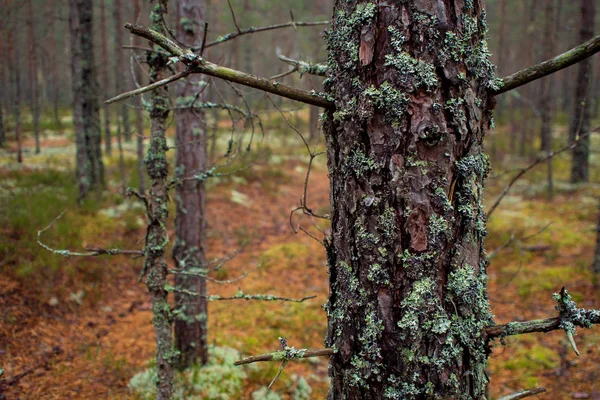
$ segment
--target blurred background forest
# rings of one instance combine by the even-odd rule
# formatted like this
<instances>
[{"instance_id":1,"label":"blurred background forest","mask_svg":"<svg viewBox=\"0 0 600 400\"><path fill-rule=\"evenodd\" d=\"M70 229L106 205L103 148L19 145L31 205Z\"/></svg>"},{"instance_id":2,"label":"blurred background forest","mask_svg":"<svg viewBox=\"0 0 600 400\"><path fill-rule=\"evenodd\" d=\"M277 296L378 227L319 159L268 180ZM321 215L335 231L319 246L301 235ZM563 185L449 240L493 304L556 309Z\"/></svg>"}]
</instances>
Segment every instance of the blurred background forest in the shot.
<instances>
[{"instance_id":1,"label":"blurred background forest","mask_svg":"<svg viewBox=\"0 0 600 400\"><path fill-rule=\"evenodd\" d=\"M44 242L54 249L141 249L146 230L143 205L125 198L126 187L147 188L148 177L139 171L139 151L149 133L149 120L138 98L101 107L102 151L107 186L78 204L78 190L75 178L75 136L72 112L73 96L68 2L52 0L3 0L0 14L0 276L0 397L37 399L90 398L146 398L148 381L131 379L151 365L155 349L149 302L145 286L136 282L143 261L135 257L65 258L39 247L37 234L65 209L67 213L44 233ZM260 265L244 279L226 286L209 281L209 293L226 296L238 292L274 293L289 297L318 296L306 303L214 302L209 305L209 343L215 346L210 373L201 372L215 389L203 398L259 398L280 366L232 367L222 365L239 357L277 349L280 335L297 347L322 347L327 320L321 306L327 299L328 281L323 248L312 238L291 228L289 214L302 196L309 155L290 123L321 150L325 147L318 126L318 109L210 78L206 100L250 111L260 120L251 139L251 125L230 110L206 110L209 160L216 164L230 156L232 143L239 144L235 158L219 167L217 176L207 181L207 259L237 255L209 274L215 280L228 281ZM589 154L579 146L559 153L548 162L539 163L515 182L489 220L487 248L490 259L490 297L497 323L544 317L553 310L552 294L565 285L582 307L599 308L598 275L593 273L600 198L600 56L589 58L590 75L584 100L589 107ZM580 63L500 97L495 112L495 128L486 136L486 151L490 154L493 170L486 187L486 205L488 209L517 174L552 150L560 150L584 133L579 82ZM600 398L600 332L582 329L576 338L582 357L574 356L562 332L506 339L508 346L495 348L489 366L492 398L526 388L545 385L549 393L539 398ZM582 1L550 0L486 0L490 50L500 78L581 44L582 25L597 34L600 16L582 12ZM145 41L134 39L123 27L124 22L148 23L149 1L100 0L93 2L93 38L100 102L148 82L143 68ZM245 35L205 49L204 57L211 61L268 78L284 74L292 68L277 57L281 55L300 60L326 63L325 25L297 26ZM235 20L227 1L207 1L208 44L235 30L294 21L327 21L331 16L332 0L231 0ZM275 384L273 398L325 398L328 385L326 360L314 359L289 365ZM319 156L313 163L308 192L312 208L323 214L330 208L326 160ZM322 78L289 73L276 79L309 90L322 91ZM167 131L170 146L174 146L175 124L172 118ZM165 23L173 28L178 20L173 6ZM302 219L303 226L314 235L321 235L308 219ZM549 144L542 148L543 132L550 132Z\"/></svg>"}]
</instances>

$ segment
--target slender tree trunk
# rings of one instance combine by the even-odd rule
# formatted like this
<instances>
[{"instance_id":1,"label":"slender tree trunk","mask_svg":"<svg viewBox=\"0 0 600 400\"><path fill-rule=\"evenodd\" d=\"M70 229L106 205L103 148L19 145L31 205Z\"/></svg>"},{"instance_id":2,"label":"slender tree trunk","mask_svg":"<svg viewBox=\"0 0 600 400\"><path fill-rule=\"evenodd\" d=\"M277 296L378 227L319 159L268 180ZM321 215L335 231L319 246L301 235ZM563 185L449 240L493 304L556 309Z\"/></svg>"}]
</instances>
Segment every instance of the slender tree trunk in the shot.
<instances>
[{"instance_id":1,"label":"slender tree trunk","mask_svg":"<svg viewBox=\"0 0 600 400\"><path fill-rule=\"evenodd\" d=\"M576 87L574 95L574 103L569 132L569 141L578 140L580 136L584 136L577 144L573 150L572 155L571 182L575 183L588 182L589 176L590 136L589 138L591 106L591 79L593 63L593 58L587 58L579 63L578 68L579 68ZM579 40L582 42L588 40L593 37L594 31L595 8L594 4L594 0L581 0L581 20Z\"/></svg>"},{"instance_id":2,"label":"slender tree trunk","mask_svg":"<svg viewBox=\"0 0 600 400\"><path fill-rule=\"evenodd\" d=\"M157 400L166 400L171 398L173 391L174 363L177 357L173 348L172 325L172 314L166 289L168 268L165 257L165 251L169 241L167 229L168 207L168 196L167 183L168 171L166 131L166 121L169 114L169 100L167 91L164 86L151 92L150 99L151 137L145 162L150 181L148 215L150 222L147 230L144 268L147 273L146 283L150 294L152 304L153 320L156 334L157 356L156 362L157 374ZM167 77L167 67L168 58L157 52L148 52L147 58L151 83ZM160 0L154 5L150 15L150 29L166 34L162 22L162 16L167 10L166 0Z\"/></svg>"},{"instance_id":3,"label":"slender tree trunk","mask_svg":"<svg viewBox=\"0 0 600 400\"><path fill-rule=\"evenodd\" d=\"M552 77L547 77L541 80L540 102L541 116L541 150L547 154L551 153L552 149L552 133L553 111L552 86ZM545 0L544 14L545 14L543 47L544 59L551 58L554 53L555 41L553 36L554 28L554 0ZM552 159L547 160L547 181L548 189L547 196L550 201L553 197L553 178Z\"/></svg>"},{"instance_id":4,"label":"slender tree trunk","mask_svg":"<svg viewBox=\"0 0 600 400\"><path fill-rule=\"evenodd\" d=\"M482 197L483 181L488 171L488 159L482 148L483 135L491 119L487 91L494 78L485 43L485 24L481 2L423 0L416 2L389 2L382 4L336 0L332 28L328 35L330 76L326 88L335 101L337 111L327 110L324 125L331 185L332 235L326 244L330 279L330 297L326 306L329 326L326 344L336 349L329 369L331 381L330 399L481 399L485 392L488 349L480 331L493 322L486 294L486 262L482 243L486 233Z\"/></svg>"},{"instance_id":5,"label":"slender tree trunk","mask_svg":"<svg viewBox=\"0 0 600 400\"><path fill-rule=\"evenodd\" d=\"M60 102L60 90L61 86L59 83L58 64L56 54L56 31L55 27L56 11L57 6L55 1L48 1L48 15L49 13L48 22L49 28L48 35L49 39L48 44L48 60L50 68L49 85L49 90L50 94L49 98L52 105L52 113L55 125L59 130L62 129L62 123L59 112Z\"/></svg>"},{"instance_id":6,"label":"slender tree trunk","mask_svg":"<svg viewBox=\"0 0 600 400\"><path fill-rule=\"evenodd\" d=\"M596 241L595 248L594 257L592 265L592 271L594 274L594 282L596 287L600 286L600 282L598 280L600 277L600 211L598 217L598 221L596 231Z\"/></svg>"},{"instance_id":7,"label":"slender tree trunk","mask_svg":"<svg viewBox=\"0 0 600 400\"><path fill-rule=\"evenodd\" d=\"M114 16L116 37L115 42L116 51L115 56L115 73L114 77L116 86L116 91L118 94L128 89L128 85L125 83L128 82L129 70L124 62L124 52L123 45L124 27L122 10L124 9L121 0L114 0ZM126 102L120 102L118 105L123 128L123 135L126 142L131 141L131 130L128 106Z\"/></svg>"},{"instance_id":8,"label":"slender tree trunk","mask_svg":"<svg viewBox=\"0 0 600 400\"><path fill-rule=\"evenodd\" d=\"M122 127L121 120L120 116L117 116L117 142L119 157L119 174L121 182L121 195L125 195L127 191L126 176L124 157L123 151L122 140Z\"/></svg>"},{"instance_id":9,"label":"slender tree trunk","mask_svg":"<svg viewBox=\"0 0 600 400\"><path fill-rule=\"evenodd\" d=\"M7 142L4 120L4 112L8 112L8 103L10 98L7 74L8 65L10 62L10 55L6 41L1 40L0 43L0 54L5 54L0 64L0 85L3 89L3 91L0 95L0 147L5 147ZM7 37L6 28L4 27L0 27L0 37Z\"/></svg>"},{"instance_id":10,"label":"slender tree trunk","mask_svg":"<svg viewBox=\"0 0 600 400\"><path fill-rule=\"evenodd\" d=\"M101 140L98 95L99 88L96 80L93 45L93 5L91 0L69 0L70 10L70 34L71 38L73 93L73 115L76 138L76 172L79 191L79 201L83 200L92 189L99 190L104 181L104 170L101 155Z\"/></svg>"},{"instance_id":11,"label":"slender tree trunk","mask_svg":"<svg viewBox=\"0 0 600 400\"><path fill-rule=\"evenodd\" d=\"M144 193L146 189L146 175L144 167L144 130L143 107L142 96L136 96L136 119L137 141L137 159L138 181L139 192ZM138 20L141 14L142 5L141 0L135 0L134 7L134 17ZM134 66L135 70L136 81L141 84L144 74L143 74L140 66ZM142 46L142 41L140 37L134 34L133 41L134 46Z\"/></svg>"},{"instance_id":12,"label":"slender tree trunk","mask_svg":"<svg viewBox=\"0 0 600 400\"><path fill-rule=\"evenodd\" d=\"M17 150L17 162L22 164L23 160L22 154L21 109L21 88L19 50L19 44L15 37L13 28L8 30L8 45L10 57L12 62L10 62L12 73L11 73L14 85L13 111L15 123L15 131Z\"/></svg>"},{"instance_id":13,"label":"slender tree trunk","mask_svg":"<svg viewBox=\"0 0 600 400\"><path fill-rule=\"evenodd\" d=\"M177 211L175 224L176 236L173 252L173 258L176 266L181 269L206 269L205 249L206 205L206 195L204 181L196 179L183 181L184 177L204 171L207 167L207 151L205 117L201 108L193 106L202 104L206 99L204 84L201 75L191 75L180 84L177 90L176 110L177 158L175 171L179 182L176 194ZM179 368L183 369L196 364L204 364L208 361L207 338L207 295L206 278L199 276L176 274L175 285L178 290L175 294L175 305L177 312L175 323L175 342L180 354ZM177 32L177 40L190 47L197 47L202 43L206 13L204 0L177 0L178 17ZM184 292L199 293L201 297L190 295Z\"/></svg>"},{"instance_id":14,"label":"slender tree trunk","mask_svg":"<svg viewBox=\"0 0 600 400\"><path fill-rule=\"evenodd\" d=\"M33 122L33 130L35 141L35 153L38 154L40 153L39 121L40 117L39 102L39 85L37 71L38 66L37 55L36 40L32 0L27 0L28 28L28 42L29 54L28 58L30 94L31 110Z\"/></svg>"},{"instance_id":15,"label":"slender tree trunk","mask_svg":"<svg viewBox=\"0 0 600 400\"><path fill-rule=\"evenodd\" d=\"M109 83L110 81L108 71L109 66L108 51L108 42L109 38L106 23L106 6L104 1L100 1L100 21L101 43L101 53L102 65L100 70L103 90L103 95L104 99L109 98L108 93ZM103 118L104 140L104 148L107 156L112 156L112 140L110 128L110 106L103 103ZM115 79L118 80L117 76Z\"/></svg>"}]
</instances>

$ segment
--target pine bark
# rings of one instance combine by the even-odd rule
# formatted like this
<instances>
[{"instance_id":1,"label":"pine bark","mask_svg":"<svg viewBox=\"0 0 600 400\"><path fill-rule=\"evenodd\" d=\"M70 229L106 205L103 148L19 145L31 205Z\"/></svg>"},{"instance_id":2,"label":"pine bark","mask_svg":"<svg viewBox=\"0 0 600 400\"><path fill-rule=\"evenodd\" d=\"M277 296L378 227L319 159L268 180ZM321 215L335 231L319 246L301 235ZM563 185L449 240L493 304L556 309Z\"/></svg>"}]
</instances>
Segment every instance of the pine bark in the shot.
<instances>
[{"instance_id":1,"label":"pine bark","mask_svg":"<svg viewBox=\"0 0 600 400\"><path fill-rule=\"evenodd\" d=\"M108 70L109 66L108 49L108 44L109 38L106 23L106 2L102 1L100 4L100 21L101 43L101 57L102 61L101 72L101 79L103 83L103 98L108 100L109 75ZM104 141L104 148L107 156L112 156L112 140L110 126L110 107L103 102L103 119Z\"/></svg>"},{"instance_id":2,"label":"pine bark","mask_svg":"<svg viewBox=\"0 0 600 400\"><path fill-rule=\"evenodd\" d=\"M572 163L570 180L573 183L589 182L590 136L589 138L591 110L591 79L593 63L593 58L590 57L580 62L578 68L578 75L574 96L573 94L574 102L573 111L571 117L569 132L569 139L571 142L581 138L573 150L572 155ZM582 42L586 41L593 37L594 29L595 9L594 0L581 0L581 22L579 36L579 40Z\"/></svg>"},{"instance_id":3,"label":"pine bark","mask_svg":"<svg viewBox=\"0 0 600 400\"><path fill-rule=\"evenodd\" d=\"M541 150L546 154L552 153L552 133L553 111L552 86L552 76L544 78L540 81L541 89L539 94L540 98L541 126ZM555 47L554 28L554 0L545 0L544 5L544 30L543 47L544 59L548 59L553 56ZM553 195L553 166L552 159L547 160L547 193L548 199L552 199Z\"/></svg>"},{"instance_id":4,"label":"pine bark","mask_svg":"<svg viewBox=\"0 0 600 400\"><path fill-rule=\"evenodd\" d=\"M326 344L336 349L330 363L330 399L482 399L485 392L488 348L481 329L493 323L486 292L486 262L483 247L486 225L482 202L483 183L488 171L488 159L482 148L483 135L491 121L489 91L494 78L485 43L486 25L481 1L441 1L389 2L380 5L356 0L335 1L332 28L327 35L330 73L325 89L335 100L336 111L327 110L324 125L331 190L332 236L326 243L331 293L326 307L329 327Z\"/></svg>"},{"instance_id":5,"label":"pine bark","mask_svg":"<svg viewBox=\"0 0 600 400\"><path fill-rule=\"evenodd\" d=\"M168 268L165 256L165 251L169 241L167 229L168 209L168 196L167 183L168 171L166 129L166 121L169 114L169 100L166 87L161 87L151 92L149 109L151 122L151 138L145 161L146 167L150 180L148 215L151 224L147 227L144 270L147 274L146 282L151 299L157 349L156 361L157 375L157 400L169 400L173 393L174 365L177 355L173 348L172 325L172 311L168 300L167 283ZM151 83L166 77L168 58L157 52L147 52L147 59ZM164 34L163 16L167 11L166 0L160 0L154 5L150 15L150 28Z\"/></svg>"},{"instance_id":6,"label":"pine bark","mask_svg":"<svg viewBox=\"0 0 600 400\"><path fill-rule=\"evenodd\" d=\"M115 56L115 73L114 77L115 83L115 88L118 95L128 89L128 85L126 83L130 80L126 78L129 76L129 69L124 61L123 37L125 32L123 20L123 5L121 0L115 0L114 3L113 14L115 25L115 45L116 49ZM118 105L122 123L122 131L125 141L128 142L131 140L131 127L129 113L129 108L126 102L120 102Z\"/></svg>"},{"instance_id":7,"label":"pine bark","mask_svg":"<svg viewBox=\"0 0 600 400\"><path fill-rule=\"evenodd\" d=\"M190 75L177 87L176 134L177 151L176 160L176 177L178 184L175 197L176 203L176 217L175 224L176 236L173 251L173 258L176 266L182 270L206 271L205 243L206 239L206 194L204 181L198 179L186 180L182 178L195 174L200 174L207 169L207 142L204 110L201 108L206 99L205 83L200 75ZM176 346L180 353L179 368L184 369L195 364L206 364L208 359L207 336L207 287L205 277L180 274L175 275L175 307L178 313L174 323L175 340ZM178 19L177 30L177 40L189 47L200 47L203 39L206 14L204 0L177 0ZM184 293L198 293L201 297Z\"/></svg>"},{"instance_id":8,"label":"pine bark","mask_svg":"<svg viewBox=\"0 0 600 400\"><path fill-rule=\"evenodd\" d=\"M39 99L39 84L37 72L38 63L37 58L37 50L32 0L27 0L28 30L28 43L29 53L28 57L30 94L30 105L33 123L33 130L35 142L35 153L39 154L41 150L40 147L40 136L39 122L40 118Z\"/></svg>"},{"instance_id":9,"label":"pine bark","mask_svg":"<svg viewBox=\"0 0 600 400\"><path fill-rule=\"evenodd\" d=\"M104 169L101 154L101 141L100 122L98 98L99 90L96 77L93 42L93 0L69 0L70 14L69 19L72 60L73 112L76 140L76 173L79 192L79 201L83 200L91 190L100 188L104 181Z\"/></svg>"}]
</instances>

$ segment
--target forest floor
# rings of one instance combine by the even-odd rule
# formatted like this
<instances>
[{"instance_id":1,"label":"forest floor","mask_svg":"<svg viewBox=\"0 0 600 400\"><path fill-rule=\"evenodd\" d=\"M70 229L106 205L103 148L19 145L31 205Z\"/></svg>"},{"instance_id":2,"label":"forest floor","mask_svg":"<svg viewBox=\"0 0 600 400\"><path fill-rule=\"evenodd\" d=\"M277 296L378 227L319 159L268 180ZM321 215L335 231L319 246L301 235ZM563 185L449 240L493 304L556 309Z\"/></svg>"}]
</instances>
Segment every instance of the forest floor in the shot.
<instances>
[{"instance_id":1,"label":"forest floor","mask_svg":"<svg viewBox=\"0 0 600 400\"><path fill-rule=\"evenodd\" d=\"M123 257L64 258L38 247L36 234L67 208L66 214L45 232L41 239L53 248L80 251L88 247L140 249L145 232L143 208L119 195L118 156L106 157L108 191L78 207L74 206L76 193L72 177L74 148L63 135L50 135L42 141L42 155L34 155L28 140L24 166L16 165L12 151L0 152L0 370L0 399L82 399L89 398L136 399L127 386L133 376L151 365L155 347L149 301L145 286L136 282L143 260ZM294 234L289 222L290 211L300 204L308 159L297 140L268 135L261 143L263 154L251 169L209 183L207 251L210 259L240 252L212 277L227 281L256 268L247 277L231 285L209 283L210 294L232 295L239 291L295 297L317 296L303 303L218 301L209 305L209 342L236 349L244 356L277 350L279 336L287 337L288 344L297 348L322 348L327 318L321 307L328 295L328 276L322 244L302 233ZM552 294L566 285L580 307L600 308L600 294L595 290L589 268L593 256L600 190L598 185L573 186L566 184L569 162L567 153L554 159L557 192L551 202L545 199L544 166L539 166L517 183L489 220L488 253L511 242L491 259L489 287L490 297L497 323L555 316ZM562 332L506 338L506 346L496 342L489 366L491 398L543 385L549 392L538 397L547 399L600 398L600 328L579 331L575 339L582 357L575 356ZM328 384L326 359L315 359L289 363L273 388L282 398L291 399L300 375L312 386L314 399L326 398ZM307 201L312 210L327 212L329 199L327 169L321 157L312 170ZM240 398L251 398L250 392L270 383L280 366L274 362L248 369ZM528 165L527 159L502 159L488 183L485 203L489 206L514 174L499 174L506 168ZM134 146L125 144L126 168L135 171ZM299 223L317 237L323 237L308 218L294 219L295 226ZM598 160L592 158L593 182L600 181ZM132 175L126 184L136 186L138 180ZM327 232L328 226L319 220L320 227Z\"/></svg>"}]
</instances>

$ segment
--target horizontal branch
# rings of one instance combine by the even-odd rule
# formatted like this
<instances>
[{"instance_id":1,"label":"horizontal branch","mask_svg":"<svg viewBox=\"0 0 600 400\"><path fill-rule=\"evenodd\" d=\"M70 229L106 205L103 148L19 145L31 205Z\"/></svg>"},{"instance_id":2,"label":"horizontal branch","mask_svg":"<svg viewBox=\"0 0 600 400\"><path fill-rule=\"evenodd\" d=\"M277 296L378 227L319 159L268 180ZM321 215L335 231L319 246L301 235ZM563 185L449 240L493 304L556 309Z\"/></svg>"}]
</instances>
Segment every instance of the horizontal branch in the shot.
<instances>
[{"instance_id":1,"label":"horizontal branch","mask_svg":"<svg viewBox=\"0 0 600 400\"><path fill-rule=\"evenodd\" d=\"M49 224L44 228L37 232L37 243L45 249L55 254L67 257L88 257L106 255L132 255L143 256L146 254L141 250L124 250L113 248L114 249L92 248L87 248L88 252L75 252L68 250L62 250L54 249L45 244L41 240L41 235L63 216L66 210L64 210Z\"/></svg>"},{"instance_id":2,"label":"horizontal branch","mask_svg":"<svg viewBox=\"0 0 600 400\"><path fill-rule=\"evenodd\" d=\"M518 400L533 396L542 393L546 392L546 389L543 387L539 387L537 388L531 389L518 392L502 397L498 400Z\"/></svg>"},{"instance_id":3,"label":"horizontal branch","mask_svg":"<svg viewBox=\"0 0 600 400\"><path fill-rule=\"evenodd\" d=\"M295 67L297 72L301 75L308 74L325 77L328 72L328 68L326 64L308 62L297 60L292 59L282 55L278 55L280 60Z\"/></svg>"},{"instance_id":4,"label":"horizontal branch","mask_svg":"<svg viewBox=\"0 0 600 400\"><path fill-rule=\"evenodd\" d=\"M579 62L584 59L589 57L600 51L600 35L595 37L560 55L531 67L524 69L502 79L502 84L495 90L490 91L492 95L497 95L506 92L553 73L568 67Z\"/></svg>"},{"instance_id":5,"label":"horizontal branch","mask_svg":"<svg viewBox=\"0 0 600 400\"><path fill-rule=\"evenodd\" d=\"M333 355L334 351L332 348L310 349L303 349L295 350L292 346L293 351L288 350L288 349L245 358L234 363L236 366L266 361L280 361L294 359L298 359L316 357L328 357Z\"/></svg>"},{"instance_id":6,"label":"horizontal branch","mask_svg":"<svg viewBox=\"0 0 600 400\"><path fill-rule=\"evenodd\" d=\"M556 308L559 313L559 317L519 322L512 322L502 325L496 325L485 328L485 333L488 339L538 332L547 332L561 329L565 330L571 341L577 327L589 328L594 325L600 323L600 311L577 308L575 303L564 287L560 293L555 293L553 297L557 304Z\"/></svg>"},{"instance_id":7,"label":"horizontal branch","mask_svg":"<svg viewBox=\"0 0 600 400\"><path fill-rule=\"evenodd\" d=\"M132 33L145 38L162 47L190 68L193 73L200 73L261 90L294 100L313 105L325 108L329 108L334 107L334 103L324 95L285 85L278 82L273 82L266 78L257 76L225 67L209 62L188 49L184 49L165 36L157 32L138 24L126 24L125 26Z\"/></svg>"},{"instance_id":8,"label":"horizontal branch","mask_svg":"<svg viewBox=\"0 0 600 400\"><path fill-rule=\"evenodd\" d=\"M307 27L323 25L329 25L329 21L301 22L295 22L291 21L291 22L284 23L260 27L251 27L224 35L218 38L214 41L206 44L205 48L207 48L232 40L240 36L261 32L291 27ZM195 51L199 50L199 48L192 49Z\"/></svg>"}]
</instances>

